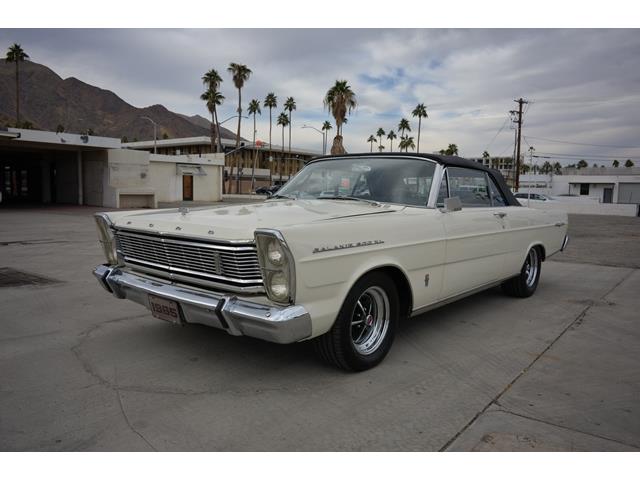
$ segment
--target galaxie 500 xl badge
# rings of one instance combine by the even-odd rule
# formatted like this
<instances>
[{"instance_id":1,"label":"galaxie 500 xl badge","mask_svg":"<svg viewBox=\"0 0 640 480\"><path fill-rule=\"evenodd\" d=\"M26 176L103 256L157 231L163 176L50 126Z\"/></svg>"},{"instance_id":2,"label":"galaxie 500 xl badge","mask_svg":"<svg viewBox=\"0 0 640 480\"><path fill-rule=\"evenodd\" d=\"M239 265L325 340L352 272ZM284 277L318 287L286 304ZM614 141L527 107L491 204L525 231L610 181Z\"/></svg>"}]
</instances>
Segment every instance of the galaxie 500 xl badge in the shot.
<instances>
[{"instance_id":1,"label":"galaxie 500 xl badge","mask_svg":"<svg viewBox=\"0 0 640 480\"><path fill-rule=\"evenodd\" d=\"M370 240L372 241L367 240L367 241L354 242L350 243L341 244L330 247L317 247L312 250L312 254L344 249L361 247L381 244L385 242L381 240Z\"/></svg>"}]
</instances>

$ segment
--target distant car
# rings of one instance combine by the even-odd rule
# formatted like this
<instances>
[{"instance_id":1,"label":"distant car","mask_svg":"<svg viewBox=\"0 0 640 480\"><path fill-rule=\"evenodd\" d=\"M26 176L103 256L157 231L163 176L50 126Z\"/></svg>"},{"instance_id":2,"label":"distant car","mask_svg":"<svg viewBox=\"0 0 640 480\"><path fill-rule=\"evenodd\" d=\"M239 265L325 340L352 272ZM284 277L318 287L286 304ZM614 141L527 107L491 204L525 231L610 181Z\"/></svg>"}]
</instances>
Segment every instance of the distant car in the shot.
<instances>
[{"instance_id":1,"label":"distant car","mask_svg":"<svg viewBox=\"0 0 640 480\"><path fill-rule=\"evenodd\" d=\"M520 204L524 205L527 201L542 202L553 202L556 200L549 196L543 194L535 193L531 193L519 192L514 194L515 198L519 201Z\"/></svg>"},{"instance_id":2,"label":"distant car","mask_svg":"<svg viewBox=\"0 0 640 480\"><path fill-rule=\"evenodd\" d=\"M265 186L257 188L255 191L256 194L269 195L271 195L278 191L281 187L280 185L274 185L270 186Z\"/></svg>"},{"instance_id":3,"label":"distant car","mask_svg":"<svg viewBox=\"0 0 640 480\"><path fill-rule=\"evenodd\" d=\"M365 370L380 363L391 347L398 322L499 284L509 296L530 297L537 289L543 260L567 247L567 213L520 207L499 172L457 157L421 154L392 153L379 155L361 154L321 157L312 161L265 202L246 205L225 205L202 209L122 211L95 214L95 218L106 261L93 272L105 290L118 298L140 303L159 319L178 324L199 323L222 329L233 335L244 335L278 343L312 340L322 359L345 370Z\"/></svg>"}]
</instances>

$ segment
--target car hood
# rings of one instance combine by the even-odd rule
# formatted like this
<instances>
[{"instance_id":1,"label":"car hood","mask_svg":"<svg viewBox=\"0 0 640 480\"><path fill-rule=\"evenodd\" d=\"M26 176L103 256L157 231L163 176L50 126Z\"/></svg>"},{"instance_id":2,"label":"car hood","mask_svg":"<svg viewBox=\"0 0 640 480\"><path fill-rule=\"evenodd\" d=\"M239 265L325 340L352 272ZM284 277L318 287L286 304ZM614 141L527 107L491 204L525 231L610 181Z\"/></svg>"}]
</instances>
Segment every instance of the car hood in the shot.
<instances>
[{"instance_id":1,"label":"car hood","mask_svg":"<svg viewBox=\"0 0 640 480\"><path fill-rule=\"evenodd\" d=\"M178 209L146 210L120 214L111 216L116 228L123 228L181 236L228 240L252 240L256 228L268 228L277 229L288 226L308 223L323 222L349 217L384 214L403 210L403 206L383 204L379 205L347 200L272 200L261 203L225 206L191 208L184 214Z\"/></svg>"}]
</instances>

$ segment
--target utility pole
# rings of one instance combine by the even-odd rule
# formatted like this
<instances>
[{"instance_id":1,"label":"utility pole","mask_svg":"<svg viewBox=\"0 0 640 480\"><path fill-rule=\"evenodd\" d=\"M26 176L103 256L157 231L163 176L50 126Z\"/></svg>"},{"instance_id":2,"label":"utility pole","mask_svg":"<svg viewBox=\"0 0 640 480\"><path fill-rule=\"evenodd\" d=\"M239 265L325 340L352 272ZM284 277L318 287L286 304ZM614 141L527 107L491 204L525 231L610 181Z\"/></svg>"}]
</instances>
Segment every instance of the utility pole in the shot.
<instances>
[{"instance_id":1,"label":"utility pole","mask_svg":"<svg viewBox=\"0 0 640 480\"><path fill-rule=\"evenodd\" d=\"M522 121L523 111L523 105L529 103L521 97L514 102L518 103L517 120L516 119L517 127L517 136L516 149L515 168L516 166L515 175L515 190L518 191L519 189L520 162L521 140Z\"/></svg>"}]
</instances>

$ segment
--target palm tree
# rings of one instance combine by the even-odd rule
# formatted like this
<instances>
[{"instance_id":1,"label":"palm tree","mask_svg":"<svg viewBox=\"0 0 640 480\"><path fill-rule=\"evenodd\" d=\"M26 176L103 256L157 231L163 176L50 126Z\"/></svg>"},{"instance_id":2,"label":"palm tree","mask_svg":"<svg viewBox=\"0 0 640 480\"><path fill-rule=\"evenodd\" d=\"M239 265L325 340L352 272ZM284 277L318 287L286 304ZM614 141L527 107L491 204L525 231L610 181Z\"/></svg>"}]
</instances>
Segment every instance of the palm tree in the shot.
<instances>
[{"instance_id":1,"label":"palm tree","mask_svg":"<svg viewBox=\"0 0 640 480\"><path fill-rule=\"evenodd\" d=\"M420 149L420 145L421 123L421 118L428 118L426 106L422 103L419 103L412 112L413 117L418 117L419 121L418 133L417 142L417 152L419 153Z\"/></svg>"},{"instance_id":2,"label":"palm tree","mask_svg":"<svg viewBox=\"0 0 640 480\"><path fill-rule=\"evenodd\" d=\"M200 97L200 99L206 102L207 109L208 109L212 116L211 131L211 141L212 151L219 152L217 151L222 151L222 147L219 132L219 126L217 116L217 107L221 105L225 98L215 87L209 87ZM216 142L216 137L217 139L217 145Z\"/></svg>"},{"instance_id":3,"label":"palm tree","mask_svg":"<svg viewBox=\"0 0 640 480\"><path fill-rule=\"evenodd\" d=\"M542 174L548 174L552 172L553 170L553 168L550 162L549 161L545 161L542 166L540 170Z\"/></svg>"},{"instance_id":4,"label":"palm tree","mask_svg":"<svg viewBox=\"0 0 640 480\"><path fill-rule=\"evenodd\" d=\"M458 148L456 144L449 144L447 149L445 151L445 155L455 156L458 155Z\"/></svg>"},{"instance_id":5,"label":"palm tree","mask_svg":"<svg viewBox=\"0 0 640 480\"><path fill-rule=\"evenodd\" d=\"M383 145L379 145L378 147L378 151L381 152L385 149L385 146Z\"/></svg>"},{"instance_id":6,"label":"palm tree","mask_svg":"<svg viewBox=\"0 0 640 480\"><path fill-rule=\"evenodd\" d=\"M398 129L402 138L405 134L405 131L411 131L410 124L408 120L404 118L403 117L399 123L398 128Z\"/></svg>"},{"instance_id":7,"label":"palm tree","mask_svg":"<svg viewBox=\"0 0 640 480\"><path fill-rule=\"evenodd\" d=\"M369 142L371 147L370 151L372 154L373 150L373 143L377 143L377 141L374 135L370 135L370 136L367 140L367 142Z\"/></svg>"},{"instance_id":8,"label":"palm tree","mask_svg":"<svg viewBox=\"0 0 640 480\"><path fill-rule=\"evenodd\" d=\"M614 159L612 163L612 166L616 168L618 168L620 164L620 162L616 159Z\"/></svg>"},{"instance_id":9,"label":"palm tree","mask_svg":"<svg viewBox=\"0 0 640 480\"><path fill-rule=\"evenodd\" d=\"M409 148L413 150L417 147L416 146L414 142L414 138L408 136L404 138L405 146L404 144L405 152L409 152L408 151Z\"/></svg>"},{"instance_id":10,"label":"palm tree","mask_svg":"<svg viewBox=\"0 0 640 480\"><path fill-rule=\"evenodd\" d=\"M255 172L256 163L258 152L256 146L256 115L261 114L260 103L259 99L252 99L248 106L248 113L253 116L253 122L254 126L253 131L253 147L255 151L254 156L252 167L251 188L252 193L254 188Z\"/></svg>"},{"instance_id":11,"label":"palm tree","mask_svg":"<svg viewBox=\"0 0 640 480\"><path fill-rule=\"evenodd\" d=\"M382 146L382 137L385 136L385 131L381 128L379 128L376 133L376 137L377 135L379 139L379 146ZM381 151L380 147L379 150Z\"/></svg>"},{"instance_id":12,"label":"palm tree","mask_svg":"<svg viewBox=\"0 0 640 480\"><path fill-rule=\"evenodd\" d=\"M6 54L5 61L8 63L15 63L16 98L16 127L20 128L20 105L19 101L20 97L20 93L19 70L19 63L24 61L29 58L29 55L23 50L19 44L14 43L14 44L10 46Z\"/></svg>"},{"instance_id":13,"label":"palm tree","mask_svg":"<svg viewBox=\"0 0 640 480\"><path fill-rule=\"evenodd\" d=\"M219 91L220 85L223 80L215 69L211 69L203 75L202 80L207 90L205 94L201 95L201 99L207 102L207 107L212 115L211 130L211 151L217 153L223 151L221 142L217 112L217 106L221 105L225 97L220 94ZM205 95L209 91L216 93L212 94ZM214 100L210 106L209 99Z\"/></svg>"},{"instance_id":14,"label":"palm tree","mask_svg":"<svg viewBox=\"0 0 640 480\"><path fill-rule=\"evenodd\" d=\"M390 151L393 152L393 140L397 138L397 136L393 130L390 130L387 135L387 139L391 140L390 141Z\"/></svg>"},{"instance_id":15,"label":"palm tree","mask_svg":"<svg viewBox=\"0 0 640 480\"><path fill-rule=\"evenodd\" d=\"M553 165L553 173L556 175L562 175L562 166L559 162L555 162Z\"/></svg>"},{"instance_id":16,"label":"palm tree","mask_svg":"<svg viewBox=\"0 0 640 480\"><path fill-rule=\"evenodd\" d=\"M267 94L263 103L263 107L269 108L269 119L270 121L269 126L269 149L271 155L272 131L272 109L277 107L277 96L272 92Z\"/></svg>"},{"instance_id":17,"label":"palm tree","mask_svg":"<svg viewBox=\"0 0 640 480\"><path fill-rule=\"evenodd\" d=\"M625 162L624 166L628 168L632 167L634 166L634 162L630 159L627 159Z\"/></svg>"},{"instance_id":18,"label":"palm tree","mask_svg":"<svg viewBox=\"0 0 640 480\"><path fill-rule=\"evenodd\" d=\"M335 84L327 92L323 102L325 106L334 117L336 124L336 133L331 150L331 154L342 154L346 153L343 144L342 127L345 122L346 117L357 106L356 95L348 84L346 80L336 80Z\"/></svg>"},{"instance_id":19,"label":"palm tree","mask_svg":"<svg viewBox=\"0 0 640 480\"><path fill-rule=\"evenodd\" d=\"M486 165L490 163L490 154L485 150L482 154L483 164Z\"/></svg>"},{"instance_id":20,"label":"palm tree","mask_svg":"<svg viewBox=\"0 0 640 480\"><path fill-rule=\"evenodd\" d=\"M289 154L291 157L291 138L292 116L292 111L297 109L296 108L296 103L293 97L288 97L284 104L284 109L289 112L289 139L288 146Z\"/></svg>"},{"instance_id":21,"label":"palm tree","mask_svg":"<svg viewBox=\"0 0 640 480\"><path fill-rule=\"evenodd\" d=\"M62 124L58 124L58 126L56 128L56 133L63 133L65 132L65 128Z\"/></svg>"},{"instance_id":22,"label":"palm tree","mask_svg":"<svg viewBox=\"0 0 640 480\"><path fill-rule=\"evenodd\" d=\"M581 159L577 164L577 169L585 168L588 167L588 163L585 160Z\"/></svg>"},{"instance_id":23,"label":"palm tree","mask_svg":"<svg viewBox=\"0 0 640 480\"><path fill-rule=\"evenodd\" d=\"M245 83L253 72L245 65L231 62L226 70L231 74L235 86L238 90L238 106L237 110L238 118L238 122L235 148L239 148L240 144L240 137L242 113L241 102L241 91Z\"/></svg>"},{"instance_id":24,"label":"palm tree","mask_svg":"<svg viewBox=\"0 0 640 480\"><path fill-rule=\"evenodd\" d=\"M328 131L332 129L332 124L328 121L324 121L324 122L321 129L323 132L326 132L324 136L323 143L323 154L326 154L327 141L328 137Z\"/></svg>"},{"instance_id":25,"label":"palm tree","mask_svg":"<svg viewBox=\"0 0 640 480\"><path fill-rule=\"evenodd\" d=\"M289 123L289 119L288 115L283 111L279 116L277 120L277 125L282 126L282 160L284 160L285 150L284 151L285 137L285 128ZM282 180L282 173L281 164L279 158L278 163L279 179Z\"/></svg>"}]
</instances>

